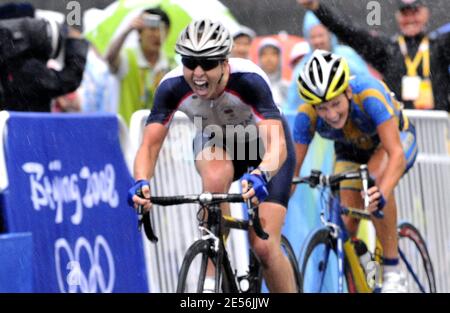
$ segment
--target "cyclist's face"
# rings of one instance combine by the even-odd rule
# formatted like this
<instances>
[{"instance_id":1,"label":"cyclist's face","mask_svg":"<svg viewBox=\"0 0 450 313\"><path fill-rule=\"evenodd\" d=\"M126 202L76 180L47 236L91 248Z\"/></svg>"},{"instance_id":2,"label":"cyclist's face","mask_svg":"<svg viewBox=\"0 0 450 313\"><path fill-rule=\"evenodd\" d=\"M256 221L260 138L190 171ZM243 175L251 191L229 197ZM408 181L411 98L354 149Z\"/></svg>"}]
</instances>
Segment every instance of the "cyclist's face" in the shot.
<instances>
[{"instance_id":1,"label":"cyclist's face","mask_svg":"<svg viewBox=\"0 0 450 313\"><path fill-rule=\"evenodd\" d=\"M342 129L345 125L348 117L349 111L349 105L348 94L352 92L348 91L327 102L325 102L316 107L316 112L327 124L333 128L338 129Z\"/></svg>"},{"instance_id":2,"label":"cyclist's face","mask_svg":"<svg viewBox=\"0 0 450 313\"><path fill-rule=\"evenodd\" d=\"M219 96L223 91L226 85L228 77L228 73L229 69L227 60L222 60L224 61L219 61L215 67L210 69L204 69L201 65L197 65L192 69L185 65L183 67L183 71L184 77L187 82L193 91L196 95L203 99L213 99Z\"/></svg>"},{"instance_id":3,"label":"cyclist's face","mask_svg":"<svg viewBox=\"0 0 450 313\"><path fill-rule=\"evenodd\" d=\"M399 11L396 15L397 20L400 30L404 36L415 36L424 31L427 22L429 18L429 10L425 7L421 7L417 8L410 8Z\"/></svg>"}]
</instances>

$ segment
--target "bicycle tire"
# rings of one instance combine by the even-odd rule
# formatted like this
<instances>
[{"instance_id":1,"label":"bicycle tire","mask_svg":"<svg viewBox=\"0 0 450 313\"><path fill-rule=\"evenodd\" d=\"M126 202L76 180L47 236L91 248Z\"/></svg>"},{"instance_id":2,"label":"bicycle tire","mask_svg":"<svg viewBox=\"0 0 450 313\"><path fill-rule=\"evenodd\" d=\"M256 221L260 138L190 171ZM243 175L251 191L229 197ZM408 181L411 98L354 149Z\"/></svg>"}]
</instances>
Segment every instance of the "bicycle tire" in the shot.
<instances>
[{"instance_id":1,"label":"bicycle tire","mask_svg":"<svg viewBox=\"0 0 450 313\"><path fill-rule=\"evenodd\" d=\"M307 238L301 252L299 265L301 264L299 279L300 277L300 292L305 293L309 293L336 292L336 290L331 290L324 281L329 264L330 255L334 254L337 259L335 239L331 238L330 228L323 227L316 230Z\"/></svg>"},{"instance_id":2,"label":"bicycle tire","mask_svg":"<svg viewBox=\"0 0 450 313\"><path fill-rule=\"evenodd\" d=\"M292 247L290 243L287 238L283 235L281 237L281 245L284 249L288 258L290 264L293 271L296 286L297 292L297 293L301 292L301 284L300 286L301 278L301 274L299 270L298 262Z\"/></svg>"},{"instance_id":3,"label":"bicycle tire","mask_svg":"<svg viewBox=\"0 0 450 313\"><path fill-rule=\"evenodd\" d=\"M415 226L407 222L402 222L398 227L398 241L400 256L400 260L403 272L407 275L407 280L408 292L413 292L436 293L436 284L433 266L426 243L419 231Z\"/></svg>"},{"instance_id":4,"label":"bicycle tire","mask_svg":"<svg viewBox=\"0 0 450 313\"><path fill-rule=\"evenodd\" d=\"M192 244L187 251L183 260L178 276L177 293L194 292L199 293L203 293L203 287L206 275L207 264L209 259L213 260L212 255L210 251L210 243L206 240L198 240ZM198 276L195 272L193 275L198 277L195 292L189 288L192 283L188 278L189 272L194 268L193 264L196 259L200 254L200 262L198 270L199 270Z\"/></svg>"}]
</instances>

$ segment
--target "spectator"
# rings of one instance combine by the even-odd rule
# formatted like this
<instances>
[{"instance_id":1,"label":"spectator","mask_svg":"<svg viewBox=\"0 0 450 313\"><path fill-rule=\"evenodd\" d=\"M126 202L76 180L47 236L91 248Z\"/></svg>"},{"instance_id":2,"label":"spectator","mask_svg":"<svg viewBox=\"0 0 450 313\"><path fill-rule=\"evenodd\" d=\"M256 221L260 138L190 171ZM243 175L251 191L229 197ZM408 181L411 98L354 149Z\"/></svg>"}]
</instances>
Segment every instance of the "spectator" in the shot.
<instances>
[{"instance_id":1,"label":"spectator","mask_svg":"<svg viewBox=\"0 0 450 313\"><path fill-rule=\"evenodd\" d=\"M271 38L265 38L259 43L258 53L259 65L268 76L271 84L271 88L274 101L277 105L277 106L281 106L285 99L287 94L288 82L282 78L282 49L280 44L277 39Z\"/></svg>"},{"instance_id":2,"label":"spectator","mask_svg":"<svg viewBox=\"0 0 450 313\"><path fill-rule=\"evenodd\" d=\"M241 26L233 35L233 46L230 57L236 57L240 58L249 59L249 54L252 42L256 35L253 30L245 26Z\"/></svg>"},{"instance_id":3,"label":"spectator","mask_svg":"<svg viewBox=\"0 0 450 313\"><path fill-rule=\"evenodd\" d=\"M383 75L386 82L404 103L406 108L450 110L448 96L448 91L450 87L450 79L448 73L448 68L450 61L450 33L434 38L426 35L426 26L429 19L429 11L424 1L420 0L396 0L397 5L396 18L401 34L391 39L384 36L371 34L368 30L358 27L345 18L333 8L317 0L297 0L298 3L311 10L318 16L322 23L331 29L338 35L341 40L355 49Z\"/></svg>"},{"instance_id":4,"label":"spectator","mask_svg":"<svg viewBox=\"0 0 450 313\"><path fill-rule=\"evenodd\" d=\"M20 4L16 6L11 4L0 7L0 15L3 19L0 23L2 46L10 48L1 49L0 61L2 69L0 73L0 110L50 112L51 99L74 91L80 84L84 68L88 43L84 40L76 37L71 33L66 34L67 28L47 20L30 18L29 16L34 14L34 9L30 10L30 5ZM47 59L56 57L62 49L64 53L64 67L59 71L47 67Z\"/></svg>"},{"instance_id":5,"label":"spectator","mask_svg":"<svg viewBox=\"0 0 450 313\"><path fill-rule=\"evenodd\" d=\"M173 63L163 52L162 47L170 28L170 21L166 13L158 8L146 10L132 21L122 34L112 43L106 55L106 59L109 64L112 73L117 74L121 82L120 93L120 101L118 111L128 125L132 115L136 111L142 109L151 109L153 105L153 100L155 91L161 79L170 69ZM121 49L128 35L134 30L139 31L139 45L134 48L129 48Z\"/></svg>"},{"instance_id":6,"label":"spectator","mask_svg":"<svg viewBox=\"0 0 450 313\"><path fill-rule=\"evenodd\" d=\"M311 49L309 43L305 41L302 41L297 43L292 47L289 59L289 64L292 69L294 69L299 62L303 59L304 56L310 53Z\"/></svg>"},{"instance_id":7,"label":"spectator","mask_svg":"<svg viewBox=\"0 0 450 313\"><path fill-rule=\"evenodd\" d=\"M345 57L349 64L351 75L370 75L369 68L361 57L351 48L347 46L338 44L337 39L318 19L312 12L306 12L303 24L303 35L310 45L312 50L319 49L329 51L341 56ZM306 62L313 52L311 52L303 58L298 65L294 68L291 81L288 90L286 103L283 107L283 111L286 113L291 112L291 113L296 112L299 105L304 102L300 98L298 92L297 79L298 75Z\"/></svg>"},{"instance_id":8,"label":"spectator","mask_svg":"<svg viewBox=\"0 0 450 313\"><path fill-rule=\"evenodd\" d=\"M80 99L81 107L81 111L87 113L103 112L114 113L118 112L119 95L120 83L115 75L111 73L108 65L94 46L90 47L87 57L86 66L82 82L78 92Z\"/></svg>"}]
</instances>

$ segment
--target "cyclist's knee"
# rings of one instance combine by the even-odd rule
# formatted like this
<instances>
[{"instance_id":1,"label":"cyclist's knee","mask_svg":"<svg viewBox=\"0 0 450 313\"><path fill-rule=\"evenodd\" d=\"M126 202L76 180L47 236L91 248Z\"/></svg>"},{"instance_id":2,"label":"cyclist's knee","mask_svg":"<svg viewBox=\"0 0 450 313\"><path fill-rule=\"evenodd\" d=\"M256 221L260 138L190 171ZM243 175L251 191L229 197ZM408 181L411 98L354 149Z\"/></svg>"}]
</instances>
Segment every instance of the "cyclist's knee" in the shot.
<instances>
[{"instance_id":1,"label":"cyclist's knee","mask_svg":"<svg viewBox=\"0 0 450 313\"><path fill-rule=\"evenodd\" d=\"M205 191L214 192L227 192L232 181L233 177L233 169L232 165L230 166L216 167L212 167L202 170L201 174L203 185Z\"/></svg>"},{"instance_id":2,"label":"cyclist's knee","mask_svg":"<svg viewBox=\"0 0 450 313\"><path fill-rule=\"evenodd\" d=\"M254 252L260 260L261 264L262 262L263 267L266 267L272 263L271 261L275 258L276 258L277 254L281 252L279 250L280 245L275 242L275 240L269 238L268 240L263 240L258 238L252 242L252 248Z\"/></svg>"}]
</instances>

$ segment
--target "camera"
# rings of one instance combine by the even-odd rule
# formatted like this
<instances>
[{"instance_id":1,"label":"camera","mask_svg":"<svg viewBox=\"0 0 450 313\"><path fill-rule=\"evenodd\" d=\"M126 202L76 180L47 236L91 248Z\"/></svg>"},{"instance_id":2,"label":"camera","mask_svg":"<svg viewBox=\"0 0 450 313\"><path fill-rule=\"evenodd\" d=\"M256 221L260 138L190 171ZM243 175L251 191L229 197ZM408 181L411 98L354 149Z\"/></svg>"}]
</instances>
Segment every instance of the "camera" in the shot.
<instances>
[{"instance_id":1,"label":"camera","mask_svg":"<svg viewBox=\"0 0 450 313\"><path fill-rule=\"evenodd\" d=\"M0 64L14 60L14 59L32 57L45 61L57 56L63 44L66 32L64 26L52 21L43 19L27 18L18 18L14 19L0 20Z\"/></svg>"},{"instance_id":2,"label":"camera","mask_svg":"<svg viewBox=\"0 0 450 313\"><path fill-rule=\"evenodd\" d=\"M161 24L161 16L154 14L144 13L142 16L142 18L146 27L159 28Z\"/></svg>"}]
</instances>

